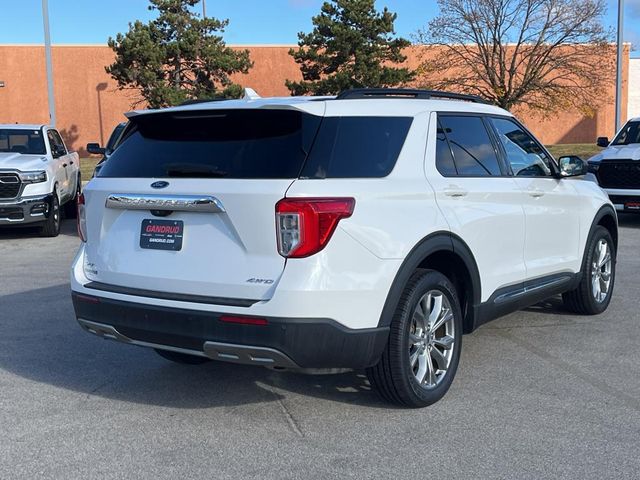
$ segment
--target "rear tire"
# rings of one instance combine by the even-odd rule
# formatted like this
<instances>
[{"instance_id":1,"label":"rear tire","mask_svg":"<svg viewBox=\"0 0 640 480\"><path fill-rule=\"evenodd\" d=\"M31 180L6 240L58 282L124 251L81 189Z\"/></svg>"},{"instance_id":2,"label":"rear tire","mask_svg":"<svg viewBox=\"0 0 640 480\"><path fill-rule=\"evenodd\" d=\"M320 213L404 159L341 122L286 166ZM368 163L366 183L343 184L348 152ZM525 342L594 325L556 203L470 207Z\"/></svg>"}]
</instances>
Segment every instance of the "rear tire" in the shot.
<instances>
[{"instance_id":1,"label":"rear tire","mask_svg":"<svg viewBox=\"0 0 640 480\"><path fill-rule=\"evenodd\" d=\"M367 375L371 384L386 401L414 408L424 407L439 401L448 390L456 373L462 345L462 314L455 288L450 280L441 273L431 270L418 270L410 279L402 294L392 320L388 342L379 362L373 367L367 369Z\"/></svg>"},{"instance_id":2,"label":"rear tire","mask_svg":"<svg viewBox=\"0 0 640 480\"><path fill-rule=\"evenodd\" d=\"M203 357L172 351L160 349L154 349L157 354L166 359L175 363L190 365L198 365L206 363L210 361L210 359Z\"/></svg>"},{"instance_id":3,"label":"rear tire","mask_svg":"<svg viewBox=\"0 0 640 480\"><path fill-rule=\"evenodd\" d=\"M608 230L601 226L597 226L588 242L581 272L582 278L577 288L572 291L563 294L563 301L566 308L572 312L585 315L593 315L602 313L606 310L611 300L615 279L616 258L617 254L613 240Z\"/></svg>"},{"instance_id":4,"label":"rear tire","mask_svg":"<svg viewBox=\"0 0 640 480\"><path fill-rule=\"evenodd\" d=\"M44 237L55 237L59 235L61 218L60 213L60 208L58 196L56 191L54 190L52 195L52 199L49 207L50 207L49 215L43 225L40 229L40 235Z\"/></svg>"}]
</instances>

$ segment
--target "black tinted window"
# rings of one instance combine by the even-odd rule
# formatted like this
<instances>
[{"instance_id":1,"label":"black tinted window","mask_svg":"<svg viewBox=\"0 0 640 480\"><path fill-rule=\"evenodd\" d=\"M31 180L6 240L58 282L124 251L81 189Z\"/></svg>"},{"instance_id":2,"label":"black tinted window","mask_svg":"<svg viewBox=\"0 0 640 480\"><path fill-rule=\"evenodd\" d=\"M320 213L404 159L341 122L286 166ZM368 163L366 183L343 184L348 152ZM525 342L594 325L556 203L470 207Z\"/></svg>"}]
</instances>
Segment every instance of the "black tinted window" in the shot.
<instances>
[{"instance_id":1,"label":"black tinted window","mask_svg":"<svg viewBox=\"0 0 640 480\"><path fill-rule=\"evenodd\" d=\"M501 175L501 172L495 150L488 133L481 118L472 116L440 116L440 122L444 135L447 139L452 152L456 170L458 175L467 176L486 176Z\"/></svg>"},{"instance_id":2,"label":"black tinted window","mask_svg":"<svg viewBox=\"0 0 640 480\"><path fill-rule=\"evenodd\" d=\"M305 178L353 178L384 177L390 173L396 162L405 140L412 121L412 117L326 117L322 123L312 150L301 176Z\"/></svg>"},{"instance_id":3,"label":"black tinted window","mask_svg":"<svg viewBox=\"0 0 640 480\"><path fill-rule=\"evenodd\" d=\"M628 122L622 129L615 139L613 140L612 145L623 145L636 144L640 143L640 122Z\"/></svg>"},{"instance_id":4,"label":"black tinted window","mask_svg":"<svg viewBox=\"0 0 640 480\"><path fill-rule=\"evenodd\" d=\"M438 120L436 143L436 166L438 171L445 176L453 176L457 174L452 154L444 129Z\"/></svg>"},{"instance_id":5,"label":"black tinted window","mask_svg":"<svg viewBox=\"0 0 640 480\"><path fill-rule=\"evenodd\" d=\"M41 131L37 130L9 129L0 129L0 152L9 152L25 154L46 154L44 141Z\"/></svg>"},{"instance_id":6,"label":"black tinted window","mask_svg":"<svg viewBox=\"0 0 640 480\"><path fill-rule=\"evenodd\" d=\"M107 152L112 152L115 148L120 137L126 125L125 123L121 123L115 127L105 147Z\"/></svg>"},{"instance_id":7,"label":"black tinted window","mask_svg":"<svg viewBox=\"0 0 640 480\"><path fill-rule=\"evenodd\" d=\"M296 178L299 174L320 122L320 117L287 110L213 110L200 112L165 113L139 116L133 119L135 127L129 135L121 141L100 172L99 177L172 177L247 178Z\"/></svg>"},{"instance_id":8,"label":"black tinted window","mask_svg":"<svg viewBox=\"0 0 640 480\"><path fill-rule=\"evenodd\" d=\"M553 170L550 159L544 151L531 136L516 123L508 119L500 118L491 118L491 121L497 131L499 139L503 146L509 163L511 167L513 174L517 176L552 176Z\"/></svg>"},{"instance_id":9,"label":"black tinted window","mask_svg":"<svg viewBox=\"0 0 640 480\"><path fill-rule=\"evenodd\" d=\"M59 134L56 130L48 130L48 136L52 150L53 150L60 155L66 154L66 148Z\"/></svg>"}]
</instances>

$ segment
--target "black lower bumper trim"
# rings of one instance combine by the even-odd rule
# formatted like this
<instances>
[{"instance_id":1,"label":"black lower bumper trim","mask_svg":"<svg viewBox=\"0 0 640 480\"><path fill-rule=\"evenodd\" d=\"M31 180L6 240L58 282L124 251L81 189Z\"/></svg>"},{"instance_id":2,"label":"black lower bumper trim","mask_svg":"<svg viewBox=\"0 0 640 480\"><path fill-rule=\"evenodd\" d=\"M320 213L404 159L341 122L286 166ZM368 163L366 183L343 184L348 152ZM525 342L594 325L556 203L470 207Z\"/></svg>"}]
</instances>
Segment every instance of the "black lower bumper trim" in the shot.
<instances>
[{"instance_id":1,"label":"black lower bumper trim","mask_svg":"<svg viewBox=\"0 0 640 480\"><path fill-rule=\"evenodd\" d=\"M72 297L76 315L79 319L111 326L122 335L137 342L160 345L204 353L206 342L272 349L283 354L301 368L362 368L374 365L378 360L387 342L389 329L385 327L368 329L349 329L330 319L294 319L266 317L268 325L249 325L220 322L221 313L217 313L146 305L78 294L74 292Z\"/></svg>"}]
</instances>

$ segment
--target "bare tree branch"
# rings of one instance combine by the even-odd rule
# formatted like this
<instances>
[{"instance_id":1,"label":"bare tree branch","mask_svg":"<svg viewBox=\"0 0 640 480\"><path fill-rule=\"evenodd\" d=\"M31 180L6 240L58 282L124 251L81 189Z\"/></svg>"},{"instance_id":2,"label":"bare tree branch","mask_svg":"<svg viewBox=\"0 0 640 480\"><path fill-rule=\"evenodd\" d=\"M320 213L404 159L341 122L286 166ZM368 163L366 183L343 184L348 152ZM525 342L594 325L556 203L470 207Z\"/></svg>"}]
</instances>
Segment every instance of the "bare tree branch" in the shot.
<instances>
[{"instance_id":1,"label":"bare tree branch","mask_svg":"<svg viewBox=\"0 0 640 480\"><path fill-rule=\"evenodd\" d=\"M603 101L602 88L614 76L614 60L611 30L604 27L601 21L605 12L605 0L438 0L441 14L429 23L427 29L418 32L417 39L425 48L425 57L421 66L419 82L432 88L442 88L477 94L502 107L509 109L517 105L526 105L531 108L547 111L562 108L575 108L588 112L594 111L596 106Z\"/></svg>"}]
</instances>

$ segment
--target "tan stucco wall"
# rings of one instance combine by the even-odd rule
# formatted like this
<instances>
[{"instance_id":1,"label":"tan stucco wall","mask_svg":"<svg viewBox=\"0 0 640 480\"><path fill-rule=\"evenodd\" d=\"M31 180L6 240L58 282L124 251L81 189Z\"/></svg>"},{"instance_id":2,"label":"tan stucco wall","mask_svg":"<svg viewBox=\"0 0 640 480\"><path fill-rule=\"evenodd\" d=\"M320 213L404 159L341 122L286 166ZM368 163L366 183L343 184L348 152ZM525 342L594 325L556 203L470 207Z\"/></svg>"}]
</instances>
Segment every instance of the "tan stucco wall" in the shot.
<instances>
[{"instance_id":1,"label":"tan stucco wall","mask_svg":"<svg viewBox=\"0 0 640 480\"><path fill-rule=\"evenodd\" d=\"M123 113L130 110L137 98L134 92L117 90L115 83L103 68L114 60L114 53L107 46L53 46L53 62L57 125L72 149L80 150L90 141L105 142L114 126L124 119ZM0 81L5 81L5 87L0 89L0 123L48 123L48 108L43 46L0 45ZM521 118L545 144L566 143L592 143L597 136L612 136L614 121L614 84L603 91L604 102L593 118L585 117L578 112L558 112L544 117L522 113ZM288 54L289 46L250 46L250 51L254 66L248 75L238 75L233 79L242 85L252 87L262 96L288 95L284 80L301 78L298 67ZM626 101L629 62L627 53L625 57L623 115L626 119ZM409 64L413 66L418 63L414 53L410 53Z\"/></svg>"}]
</instances>

